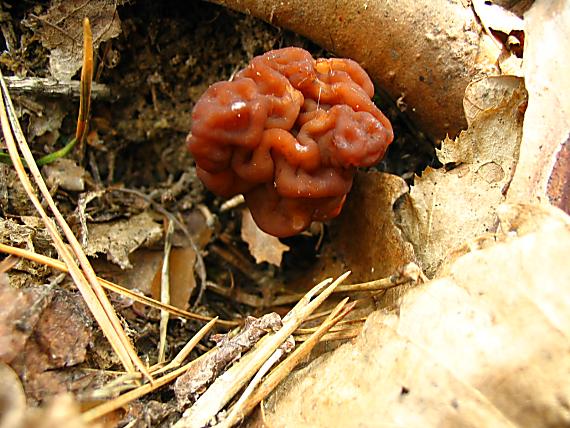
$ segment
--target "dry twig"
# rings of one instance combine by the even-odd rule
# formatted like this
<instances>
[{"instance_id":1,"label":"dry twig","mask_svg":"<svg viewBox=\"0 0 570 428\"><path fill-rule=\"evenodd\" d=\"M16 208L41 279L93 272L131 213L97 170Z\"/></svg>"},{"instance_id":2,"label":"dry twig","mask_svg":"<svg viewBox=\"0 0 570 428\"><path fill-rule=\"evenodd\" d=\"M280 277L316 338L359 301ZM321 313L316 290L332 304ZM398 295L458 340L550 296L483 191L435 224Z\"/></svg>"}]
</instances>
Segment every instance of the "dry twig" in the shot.
<instances>
[{"instance_id":1,"label":"dry twig","mask_svg":"<svg viewBox=\"0 0 570 428\"><path fill-rule=\"evenodd\" d=\"M309 338L295 350L293 351L291 355L269 374L265 380L248 396L244 393L244 399L240 398L236 404L231 408L226 418L216 428L228 428L236 424L254 409L253 408L269 395L275 388L293 369L302 360L309 354L314 347L332 327L346 316L354 307L356 303L347 304L349 298L344 298L333 310L329 316Z\"/></svg>"},{"instance_id":2,"label":"dry twig","mask_svg":"<svg viewBox=\"0 0 570 428\"><path fill-rule=\"evenodd\" d=\"M165 237L163 262L161 272L161 303L166 304L170 304L170 281L169 277L170 261L169 263L172 244L172 238L174 231L174 225L172 221L167 220L167 229ZM161 310L160 321L160 334L158 358L158 362L161 363L165 361L167 330L169 318L169 312L165 310Z\"/></svg>"},{"instance_id":3,"label":"dry twig","mask_svg":"<svg viewBox=\"0 0 570 428\"><path fill-rule=\"evenodd\" d=\"M202 359L200 363L177 379L175 386L176 397L180 408L184 408L194 400L227 366L251 349L268 331L273 331L278 330L281 326L281 318L275 313L270 313L258 318L249 317L241 331L233 337L224 337L213 350L209 353L207 358Z\"/></svg>"},{"instance_id":4,"label":"dry twig","mask_svg":"<svg viewBox=\"0 0 570 428\"><path fill-rule=\"evenodd\" d=\"M207 390L174 426L178 428L187 427L201 427L207 424L235 395L255 374L273 353L298 327L332 292L338 285L348 277L349 272L342 275L329 285L330 280L323 281L308 292L283 319L283 327L275 333L264 337L252 352L250 352L218 378L214 382Z\"/></svg>"},{"instance_id":5,"label":"dry twig","mask_svg":"<svg viewBox=\"0 0 570 428\"><path fill-rule=\"evenodd\" d=\"M29 94L34 95L52 97L64 97L79 98L82 90L81 83L75 80L64 81L56 80L52 78L29 77L7 76L5 78L11 94L16 95L25 95ZM111 98L111 92L107 85L99 83L92 83L92 99L107 100Z\"/></svg>"},{"instance_id":6,"label":"dry twig","mask_svg":"<svg viewBox=\"0 0 570 428\"><path fill-rule=\"evenodd\" d=\"M335 289L333 293L372 292L381 292L411 282L426 281L426 278L417 264L413 263L409 263L388 277L362 283L342 285ZM267 304L266 300L253 294L249 294L241 290L236 290L232 288L223 287L211 282L207 282L208 289L220 295L231 298L241 303L249 305L253 307L262 307ZM272 307L283 306L293 304L303 297L302 293L276 296L271 302ZM222 255L221 247L214 247L213 250L218 254ZM244 266L243 271L247 270ZM228 258L223 259L228 260Z\"/></svg>"},{"instance_id":7,"label":"dry twig","mask_svg":"<svg viewBox=\"0 0 570 428\"><path fill-rule=\"evenodd\" d=\"M209 333L216 324L217 318L214 318L197 332L186 344L179 352L174 359L170 361L167 365L157 364L151 367L150 370L153 376L157 376L175 369L179 368L199 342ZM137 383L141 377L137 372L132 374L125 374L114 380L108 384L94 392L90 397L99 399L113 396L120 392L138 387ZM128 403L121 396L116 399L112 400L96 408L92 409L94 411L87 414L86 418L89 417L96 419ZM129 396L132 400L139 397L134 393ZM138 391L146 391L141 386ZM156 384L160 384L160 380Z\"/></svg>"}]
</instances>

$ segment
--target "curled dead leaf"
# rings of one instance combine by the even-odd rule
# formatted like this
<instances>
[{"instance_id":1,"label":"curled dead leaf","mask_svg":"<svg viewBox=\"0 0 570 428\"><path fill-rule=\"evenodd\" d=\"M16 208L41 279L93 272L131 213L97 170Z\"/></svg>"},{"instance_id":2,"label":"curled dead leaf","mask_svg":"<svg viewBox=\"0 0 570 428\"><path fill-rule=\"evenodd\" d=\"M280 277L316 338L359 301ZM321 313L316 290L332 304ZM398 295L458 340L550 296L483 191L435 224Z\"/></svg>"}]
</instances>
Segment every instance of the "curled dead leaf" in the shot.
<instances>
[{"instance_id":1,"label":"curled dead leaf","mask_svg":"<svg viewBox=\"0 0 570 428\"><path fill-rule=\"evenodd\" d=\"M129 254L141 246L147 244L156 243L162 236L163 232L161 226L155 222L148 212L143 212L125 220L118 220L106 223L90 224L89 229L88 241L84 249L86 255L93 256L99 253L106 253L109 260L125 269L132 266L128 258Z\"/></svg>"},{"instance_id":2,"label":"curled dead leaf","mask_svg":"<svg viewBox=\"0 0 570 428\"><path fill-rule=\"evenodd\" d=\"M248 245L250 253L255 259L257 263L267 262L276 266L280 266L282 261L283 253L289 250L288 246L284 244L277 238L262 231L255 223L249 209L245 208L242 211L242 219L241 234L242 238Z\"/></svg>"}]
</instances>

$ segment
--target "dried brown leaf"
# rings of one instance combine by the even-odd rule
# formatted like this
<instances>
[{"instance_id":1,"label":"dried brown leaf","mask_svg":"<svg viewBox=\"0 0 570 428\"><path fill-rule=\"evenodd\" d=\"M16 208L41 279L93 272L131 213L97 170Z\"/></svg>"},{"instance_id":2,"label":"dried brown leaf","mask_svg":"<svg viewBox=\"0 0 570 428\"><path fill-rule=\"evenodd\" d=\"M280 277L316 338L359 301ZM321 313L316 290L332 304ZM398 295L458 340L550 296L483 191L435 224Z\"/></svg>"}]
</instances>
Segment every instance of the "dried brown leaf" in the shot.
<instances>
[{"instance_id":1,"label":"dried brown leaf","mask_svg":"<svg viewBox=\"0 0 570 428\"><path fill-rule=\"evenodd\" d=\"M22 377L28 398L32 400L42 400L54 394L81 387L79 383L74 386L75 380L73 372L54 370L74 366L84 361L86 356L87 348L92 339L91 319L85 316L85 308L80 296L67 292L52 292L48 294L35 291L35 300L24 307L19 319L15 320L11 323L15 331L20 330L26 332L24 348L11 360L11 365L18 373Z\"/></svg>"},{"instance_id":2,"label":"dried brown leaf","mask_svg":"<svg viewBox=\"0 0 570 428\"><path fill-rule=\"evenodd\" d=\"M471 127L455 140L446 139L438 153L439 159L445 164L456 166L450 170L428 168L421 177L417 177L410 193L399 210L402 229L413 245L422 268L428 276L433 276L448 253L462 244L496 228L497 222L496 209L504 200L504 194L514 173L522 132L521 126L522 116L520 108L526 101L526 94L521 78L505 76L486 79L475 83L468 91L468 103L472 106L469 115L472 119Z\"/></svg>"},{"instance_id":3,"label":"dried brown leaf","mask_svg":"<svg viewBox=\"0 0 570 428\"><path fill-rule=\"evenodd\" d=\"M194 270L196 259L196 254L192 248L188 247L186 248L173 248L170 253L169 264L170 302L170 304L184 310L188 308L190 297L196 285L194 274ZM157 267L152 283L152 294L155 299L160 300L160 291L162 262Z\"/></svg>"},{"instance_id":4,"label":"dried brown leaf","mask_svg":"<svg viewBox=\"0 0 570 428\"><path fill-rule=\"evenodd\" d=\"M355 177L353 187L348 196L347 201L340 216L330 224L330 242L325 245L318 259L309 275L318 280L326 277L335 276L350 268L352 283L360 283L390 276L404 265L415 260L414 251L410 243L406 241L395 222L394 207L396 201L408 192L408 187L402 178L388 174L376 172L358 172ZM391 305L406 287L399 287L386 292L381 304ZM307 275L302 278L304 282Z\"/></svg>"},{"instance_id":5,"label":"dried brown leaf","mask_svg":"<svg viewBox=\"0 0 570 428\"><path fill-rule=\"evenodd\" d=\"M276 266L280 266L281 264L283 253L289 250L288 246L284 244L277 238L262 231L255 223L249 209L246 208L242 210L242 216L241 237L248 245L250 252L255 259L257 263L267 262Z\"/></svg>"},{"instance_id":6,"label":"dried brown leaf","mask_svg":"<svg viewBox=\"0 0 570 428\"><path fill-rule=\"evenodd\" d=\"M26 409L26 396L17 374L7 365L0 362L0 379L2 379L2 387L0 390L0 428L16 428L22 425Z\"/></svg>"},{"instance_id":7,"label":"dried brown leaf","mask_svg":"<svg viewBox=\"0 0 570 428\"><path fill-rule=\"evenodd\" d=\"M524 30L524 21L516 15L501 6L485 0L472 0L474 10L484 26L489 29L499 31L503 33L508 34L515 30L520 31Z\"/></svg>"},{"instance_id":8,"label":"dried brown leaf","mask_svg":"<svg viewBox=\"0 0 570 428\"><path fill-rule=\"evenodd\" d=\"M68 367L79 364L85 360L87 347L91 341L92 335L91 325L92 319L86 316L87 311L81 300L74 294L56 292L49 306L43 312L36 326L34 337L42 349L49 353L49 363L51 368L60 367Z\"/></svg>"},{"instance_id":9,"label":"dried brown leaf","mask_svg":"<svg viewBox=\"0 0 570 428\"><path fill-rule=\"evenodd\" d=\"M22 224L10 219L6 219L0 220L0 240L2 243L27 249L34 252L40 252L49 254L54 250L51 246L51 239L39 217L27 216L20 216ZM26 260L20 259L17 263L14 268L20 271L24 271L34 275L41 276L48 273L46 267Z\"/></svg>"},{"instance_id":10,"label":"dried brown leaf","mask_svg":"<svg viewBox=\"0 0 570 428\"><path fill-rule=\"evenodd\" d=\"M30 311L29 309L36 301L40 293L35 289L17 290L12 288L3 280L0 289L0 362L11 363L17 356L21 354L28 339L33 332L33 328L41 315L41 311ZM21 328L22 324L29 328Z\"/></svg>"},{"instance_id":11,"label":"dried brown leaf","mask_svg":"<svg viewBox=\"0 0 570 428\"><path fill-rule=\"evenodd\" d=\"M501 71L502 75L512 75L522 77L522 52L524 40L524 22L520 17L499 5L489 1L481 0L472 0L472 6L482 25L485 30L485 35L482 37L490 41L486 45L489 49L489 53L493 52L491 56L498 65Z\"/></svg>"},{"instance_id":12,"label":"dried brown leaf","mask_svg":"<svg viewBox=\"0 0 570 428\"><path fill-rule=\"evenodd\" d=\"M510 99L514 91L520 90L521 83L521 79L514 77L502 76L504 77L491 77L472 82L466 89L463 101L463 106L468 124L471 126L478 115L486 111L500 109L502 105Z\"/></svg>"},{"instance_id":13,"label":"dried brown leaf","mask_svg":"<svg viewBox=\"0 0 570 428\"><path fill-rule=\"evenodd\" d=\"M29 409L25 422L21 425L13 428L101 428L100 424L87 423L82 420L79 403L69 394L61 394L54 397L43 407L39 409Z\"/></svg>"},{"instance_id":14,"label":"dried brown leaf","mask_svg":"<svg viewBox=\"0 0 570 428\"><path fill-rule=\"evenodd\" d=\"M83 191L85 187L85 178L86 172L84 168L78 165L71 159L61 158L43 167L42 170L45 176L46 184L52 188L56 186L60 187L65 190L77 192Z\"/></svg>"},{"instance_id":15,"label":"dried brown leaf","mask_svg":"<svg viewBox=\"0 0 570 428\"><path fill-rule=\"evenodd\" d=\"M163 255L163 251L140 248L128 255L133 268L124 270L118 266L106 260L94 260L93 264L95 269L99 275L106 278L131 290L136 290L146 295L151 295L152 291L152 282L158 271L160 272Z\"/></svg>"},{"instance_id":16,"label":"dried brown leaf","mask_svg":"<svg viewBox=\"0 0 570 428\"><path fill-rule=\"evenodd\" d=\"M155 243L161 238L163 233L161 226L153 220L149 213L143 212L128 219L99 224L90 224L89 229L88 242L84 249L85 253L89 256L93 256L99 253L106 253L109 260L124 269L131 267L131 263L128 258L129 254L141 246Z\"/></svg>"},{"instance_id":17,"label":"dried brown leaf","mask_svg":"<svg viewBox=\"0 0 570 428\"><path fill-rule=\"evenodd\" d=\"M60 130L64 118L67 113L64 109L62 102L42 99L42 110L34 114L30 114L30 124L28 128L29 137L29 141L33 141L37 138L49 134L49 138L47 143L55 143L58 139L60 135L59 129ZM42 141L46 143L45 138Z\"/></svg>"},{"instance_id":18,"label":"dried brown leaf","mask_svg":"<svg viewBox=\"0 0 570 428\"><path fill-rule=\"evenodd\" d=\"M39 17L40 27L38 34L43 45L51 51L50 58L50 71L53 77L59 80L69 80L80 69L82 62L82 36L83 30L82 21L86 16L90 19L95 50L101 43L119 35L121 27L116 7L118 2L111 0L97 0L93 1L73 0L53 0L46 14Z\"/></svg>"}]
</instances>

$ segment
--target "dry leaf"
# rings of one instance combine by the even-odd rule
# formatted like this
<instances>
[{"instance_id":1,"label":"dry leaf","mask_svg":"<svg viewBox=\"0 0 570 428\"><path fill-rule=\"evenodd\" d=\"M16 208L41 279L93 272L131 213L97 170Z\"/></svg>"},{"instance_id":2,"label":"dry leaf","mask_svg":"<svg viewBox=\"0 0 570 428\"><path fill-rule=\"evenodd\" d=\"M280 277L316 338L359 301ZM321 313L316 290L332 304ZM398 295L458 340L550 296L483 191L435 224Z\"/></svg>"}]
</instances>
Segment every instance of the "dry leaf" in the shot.
<instances>
[{"instance_id":1,"label":"dry leaf","mask_svg":"<svg viewBox=\"0 0 570 428\"><path fill-rule=\"evenodd\" d=\"M135 251L129 256L132 268L123 270L117 266L106 261L95 260L93 264L99 275L104 277L131 290L135 290L145 295L149 295L160 301L160 284L162 265L165 253L161 250L154 250L143 248ZM190 297L196 285L194 274L195 270L196 254L190 247L175 248L171 250L169 263L170 297L170 304L183 309L187 309ZM131 301L127 299L127 303L131 305Z\"/></svg>"},{"instance_id":2,"label":"dry leaf","mask_svg":"<svg viewBox=\"0 0 570 428\"><path fill-rule=\"evenodd\" d=\"M415 261L414 249L406 240L395 223L394 204L409 190L403 178L389 174L376 172L358 172L355 176L353 186L348 196L347 201L339 217L329 224L329 240L324 246L316 263L312 266L311 271L301 276L299 286L306 286L307 276L316 282L328 277L335 277L348 270L351 270L351 283L364 282L389 276L406 264ZM374 304L391 305L407 287L398 287L385 293L381 301ZM370 307L363 312L370 313Z\"/></svg>"},{"instance_id":3,"label":"dry leaf","mask_svg":"<svg viewBox=\"0 0 570 428\"><path fill-rule=\"evenodd\" d=\"M46 14L39 17L41 28L37 32L41 42L46 48L50 49L50 71L53 77L59 80L70 80L81 66L82 62L82 35L83 29L82 22L85 17L89 17L93 35L94 49L98 48L99 44L119 35L121 29L119 16L116 9L119 2L111 0L91 0L86 2L81 0L53 0Z\"/></svg>"},{"instance_id":4,"label":"dry leaf","mask_svg":"<svg viewBox=\"0 0 570 428\"><path fill-rule=\"evenodd\" d=\"M85 315L86 308L80 295L62 290L57 292L44 288L30 288L16 291L4 286L1 296L3 308L11 308L0 312L1 323L0 340L3 344L1 357L3 362L7 362L22 378L28 399L41 401L55 393L67 391L68 388L75 389L76 374L72 373L68 368L84 362L88 347L92 339L91 319ZM65 368L68 370L53 370Z\"/></svg>"},{"instance_id":5,"label":"dry leaf","mask_svg":"<svg viewBox=\"0 0 570 428\"><path fill-rule=\"evenodd\" d=\"M27 309L35 304L40 294L38 289L31 289L17 290L9 286L3 277L0 287L0 362L9 363L22 352L27 340L33 332L33 328L41 315L41 311L31 312ZM18 328L19 325L27 325L27 329Z\"/></svg>"},{"instance_id":6,"label":"dry leaf","mask_svg":"<svg viewBox=\"0 0 570 428\"><path fill-rule=\"evenodd\" d=\"M144 400L146 401L137 400L130 403L126 407L125 411L117 412L117 416L122 415L115 421L109 421L109 416L107 416L105 422L108 422L105 427L128 427L128 423L132 423L132 421L144 421L146 428L157 427L163 427L170 426L172 422L171 416L176 410L172 404L166 402L154 400Z\"/></svg>"},{"instance_id":7,"label":"dry leaf","mask_svg":"<svg viewBox=\"0 0 570 428\"><path fill-rule=\"evenodd\" d=\"M34 337L42 350L48 354L50 368L63 367L70 367L85 361L88 346L92 340L91 320L87 314L87 310L82 300L78 295L65 292L55 292L50 304L43 312L35 328Z\"/></svg>"},{"instance_id":8,"label":"dry leaf","mask_svg":"<svg viewBox=\"0 0 570 428\"><path fill-rule=\"evenodd\" d=\"M62 102L42 99L42 110L38 112L30 113L29 119L30 123L27 137L29 141L33 141L38 137L44 136L46 134L50 134L49 142L55 143L59 138L63 120L67 113L64 109Z\"/></svg>"},{"instance_id":9,"label":"dry leaf","mask_svg":"<svg viewBox=\"0 0 570 428\"><path fill-rule=\"evenodd\" d=\"M189 247L185 248L172 248L169 259L170 304L184 310L188 308L189 301L192 293L196 285L194 274L194 268L196 260L196 254L192 248ZM162 266L162 259L161 261L158 265L152 283L152 294L155 299L160 300L160 293ZM164 253L160 252L161 258L164 257Z\"/></svg>"},{"instance_id":10,"label":"dry leaf","mask_svg":"<svg viewBox=\"0 0 570 428\"><path fill-rule=\"evenodd\" d=\"M350 279L353 283L369 281L391 275L407 263L415 261L414 251L410 243L406 241L396 223L393 207L396 201L408 192L408 187L402 178L389 174L377 172L358 172L355 176L353 186L348 196L347 201L339 217L329 224L329 239L320 252L319 258L310 271L301 277L299 286L306 286L307 276L316 282L328 277L335 277L348 270L352 271ZM407 287L399 287L387 292L382 299L382 304L391 305Z\"/></svg>"},{"instance_id":11,"label":"dry leaf","mask_svg":"<svg viewBox=\"0 0 570 428\"><path fill-rule=\"evenodd\" d=\"M467 92L469 97L471 126L455 140L446 139L437 155L443 164L458 165L451 170L427 168L421 177L417 177L409 195L404 201L399 211L402 230L413 245L424 272L432 277L447 254L463 243L495 229L497 223L496 208L504 199L503 195L509 184L515 168L522 131L521 127L522 115L520 107L526 103L526 94L521 78L504 76L487 79L474 83Z\"/></svg>"},{"instance_id":12,"label":"dry leaf","mask_svg":"<svg viewBox=\"0 0 570 428\"><path fill-rule=\"evenodd\" d=\"M286 380L270 400L266 417L270 426L321 427L337 426L506 427L545 427L568 426L570 422L568 407L570 400L570 341L567 333L570 329L570 268L566 260L570 250L570 219L557 213L548 226L529 233L530 225L519 224L529 232L525 236L512 238L510 232L504 236L505 242L461 257L451 266L450 275L411 290L403 297L397 314L376 312L368 318L363 331L356 341L318 359ZM539 207L510 207L512 217L524 220L526 211L542 211L541 218L551 218Z\"/></svg>"},{"instance_id":13,"label":"dry leaf","mask_svg":"<svg viewBox=\"0 0 570 428\"><path fill-rule=\"evenodd\" d=\"M140 248L130 254L129 259L133 268L123 270L118 266L106 260L94 259L92 264L99 276L103 277L132 290L136 290L146 295L150 295L152 282L156 274L157 270L160 271L163 257L163 251Z\"/></svg>"},{"instance_id":14,"label":"dry leaf","mask_svg":"<svg viewBox=\"0 0 570 428\"><path fill-rule=\"evenodd\" d=\"M501 32L508 35L513 31L524 31L524 24L523 20L513 13L500 6L493 3L487 0L472 0L472 4L476 14L484 26L490 30L500 31Z\"/></svg>"},{"instance_id":15,"label":"dry leaf","mask_svg":"<svg viewBox=\"0 0 570 428\"><path fill-rule=\"evenodd\" d=\"M551 202L570 213L570 192L567 185L570 180L570 98L567 91L570 86L570 58L566 49L570 44L570 2L559 0L537 0L525 16L525 41L524 64L525 84L529 94L528 107L525 114L519 164L508 193L508 200L515 202L532 202L547 196Z\"/></svg>"},{"instance_id":16,"label":"dry leaf","mask_svg":"<svg viewBox=\"0 0 570 428\"><path fill-rule=\"evenodd\" d=\"M99 253L106 253L109 260L124 269L132 267L128 257L130 253L143 245L149 245L156 242L162 238L163 232L161 226L153 220L149 213L143 212L128 219L99 224L89 224L88 241L84 249L85 253L91 257Z\"/></svg>"},{"instance_id":17,"label":"dry leaf","mask_svg":"<svg viewBox=\"0 0 570 428\"><path fill-rule=\"evenodd\" d=\"M523 210L518 204L513 204L505 203L498 207L497 214L500 220L501 231L510 236L514 234L521 236L540 230L546 230L559 227L567 223L569 217L565 213L547 203L532 205L525 205Z\"/></svg>"},{"instance_id":18,"label":"dry leaf","mask_svg":"<svg viewBox=\"0 0 570 428\"><path fill-rule=\"evenodd\" d=\"M491 77L472 82L466 89L463 101L463 106L468 124L472 126L474 121L478 114L491 110L496 109L512 97L513 92L521 90L521 79L514 77L502 76L504 77Z\"/></svg>"},{"instance_id":19,"label":"dry leaf","mask_svg":"<svg viewBox=\"0 0 570 428\"><path fill-rule=\"evenodd\" d=\"M283 253L289 250L288 246L284 244L277 238L262 231L253 220L250 210L246 208L242 210L242 216L241 237L248 245L250 253L255 259L257 263L267 262L276 266L280 266L281 264Z\"/></svg>"},{"instance_id":20,"label":"dry leaf","mask_svg":"<svg viewBox=\"0 0 570 428\"><path fill-rule=\"evenodd\" d=\"M2 387L0 390L0 428L86 428L89 426L93 428L99 425L88 425L82 422L80 418L80 412L78 404L74 401L71 395L61 395L50 400L50 403L42 408L28 407L26 403L26 396L19 378L17 374L6 364L0 363L0 379L2 379Z\"/></svg>"},{"instance_id":21,"label":"dry leaf","mask_svg":"<svg viewBox=\"0 0 570 428\"><path fill-rule=\"evenodd\" d=\"M486 35L491 39L494 46L496 54L494 62L497 62L501 71L502 75L523 76L522 67L522 52L524 40L524 21L517 15L492 2L484 0L473 0L472 5L475 12L485 29Z\"/></svg>"},{"instance_id":22,"label":"dry leaf","mask_svg":"<svg viewBox=\"0 0 570 428\"><path fill-rule=\"evenodd\" d=\"M24 225L10 219L4 219L0 220L0 242L9 245L21 247L34 252L38 252L50 255L53 251L51 244L51 239L45 228L45 226L39 217L27 216L24 215L20 217ZM22 259L20 259L14 269L27 272L33 275L40 276L49 272L45 266ZM14 272L9 272L10 276Z\"/></svg>"},{"instance_id":23,"label":"dry leaf","mask_svg":"<svg viewBox=\"0 0 570 428\"><path fill-rule=\"evenodd\" d=\"M351 269L351 282L361 282L384 277L390 275L403 265L414 260L413 251L410 245L402 238L401 233L394 223L393 206L398 199L409 190L403 179L393 175L375 172L368 173L359 173L355 178L355 183L339 221L331 227L331 238L339 256L345 264L345 269Z\"/></svg>"},{"instance_id":24,"label":"dry leaf","mask_svg":"<svg viewBox=\"0 0 570 428\"><path fill-rule=\"evenodd\" d=\"M184 217L184 222L196 245L200 249L204 249L209 244L212 239L213 231L213 227L208 223L209 221L199 209L195 209L183 215ZM173 239L173 244L176 246L183 246L188 245L188 238L180 231L176 229Z\"/></svg>"},{"instance_id":25,"label":"dry leaf","mask_svg":"<svg viewBox=\"0 0 570 428\"><path fill-rule=\"evenodd\" d=\"M65 190L79 192L83 192L85 185L85 179L86 172L84 168L80 166L79 167L73 159L61 158L41 168L45 177L46 183L52 188L58 186Z\"/></svg>"}]
</instances>

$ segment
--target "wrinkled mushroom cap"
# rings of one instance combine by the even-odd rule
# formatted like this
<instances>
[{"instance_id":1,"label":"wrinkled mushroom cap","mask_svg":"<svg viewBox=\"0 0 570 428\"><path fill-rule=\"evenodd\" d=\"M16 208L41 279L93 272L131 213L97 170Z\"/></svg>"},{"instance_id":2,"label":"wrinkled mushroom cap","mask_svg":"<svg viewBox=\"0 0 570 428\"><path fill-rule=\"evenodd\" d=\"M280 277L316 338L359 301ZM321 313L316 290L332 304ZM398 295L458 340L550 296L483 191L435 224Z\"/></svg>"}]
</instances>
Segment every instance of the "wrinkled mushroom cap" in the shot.
<instances>
[{"instance_id":1,"label":"wrinkled mushroom cap","mask_svg":"<svg viewBox=\"0 0 570 428\"><path fill-rule=\"evenodd\" d=\"M350 189L355 168L371 166L380 161L393 138L392 127L387 119L371 100L374 87L365 71L354 61L347 59L314 59L303 49L291 47L272 51L257 57L231 81L217 83L209 87L196 104L192 116L192 129L187 141L196 162L198 175L207 187L216 194L227 197L242 193L255 221L262 230L277 237L292 236L304 230L314 220L325 221L338 215Z\"/></svg>"}]
</instances>

